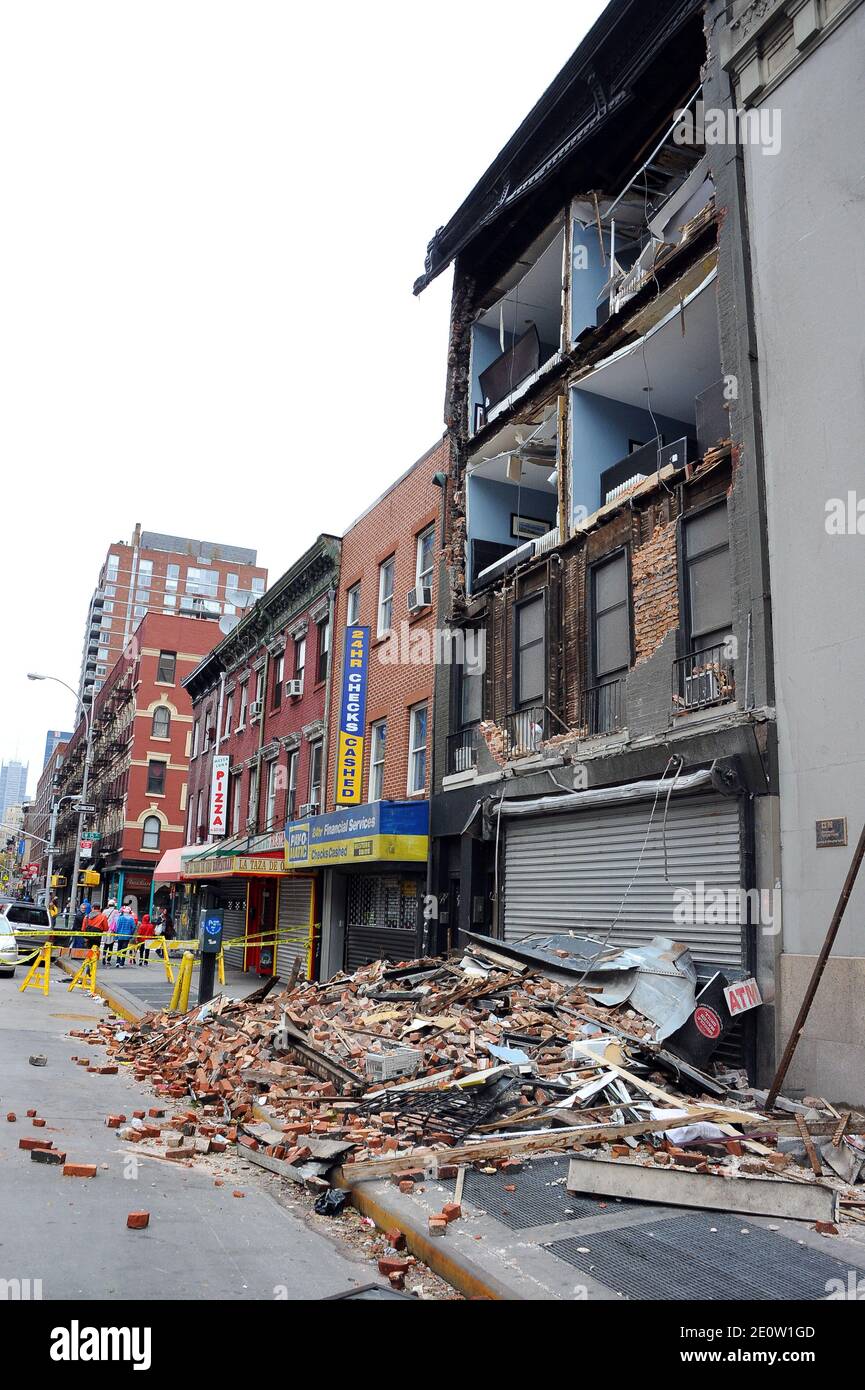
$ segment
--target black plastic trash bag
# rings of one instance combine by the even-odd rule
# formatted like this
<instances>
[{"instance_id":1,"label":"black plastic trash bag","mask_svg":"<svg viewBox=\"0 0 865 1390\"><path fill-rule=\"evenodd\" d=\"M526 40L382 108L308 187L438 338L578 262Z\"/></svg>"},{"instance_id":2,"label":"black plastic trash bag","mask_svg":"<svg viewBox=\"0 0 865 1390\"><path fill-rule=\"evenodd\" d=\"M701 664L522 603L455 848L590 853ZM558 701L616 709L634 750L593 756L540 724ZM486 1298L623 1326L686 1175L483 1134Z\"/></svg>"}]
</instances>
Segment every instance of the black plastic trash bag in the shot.
<instances>
[{"instance_id":1,"label":"black plastic trash bag","mask_svg":"<svg viewBox=\"0 0 865 1390\"><path fill-rule=\"evenodd\" d=\"M332 1216L339 1215L350 1200L350 1193L344 1190L336 1189L331 1189L319 1196L314 1205L314 1209L317 1214Z\"/></svg>"}]
</instances>

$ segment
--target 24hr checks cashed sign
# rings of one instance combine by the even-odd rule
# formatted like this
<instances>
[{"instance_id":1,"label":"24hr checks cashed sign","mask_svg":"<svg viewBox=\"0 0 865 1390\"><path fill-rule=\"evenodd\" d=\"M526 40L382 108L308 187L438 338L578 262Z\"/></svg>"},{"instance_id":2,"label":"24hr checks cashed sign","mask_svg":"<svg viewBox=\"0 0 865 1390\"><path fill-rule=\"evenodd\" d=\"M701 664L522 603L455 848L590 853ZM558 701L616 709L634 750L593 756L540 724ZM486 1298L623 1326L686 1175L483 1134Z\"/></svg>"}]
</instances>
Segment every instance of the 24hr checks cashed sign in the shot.
<instances>
[{"instance_id":1,"label":"24hr checks cashed sign","mask_svg":"<svg viewBox=\"0 0 865 1390\"><path fill-rule=\"evenodd\" d=\"M345 629L342 684L340 701L337 758L336 804L340 806L351 806L362 804L364 741L370 639L370 628L351 626Z\"/></svg>"},{"instance_id":2,"label":"24hr checks cashed sign","mask_svg":"<svg viewBox=\"0 0 865 1390\"><path fill-rule=\"evenodd\" d=\"M228 774L230 760L228 755L218 755L213 758L209 821L209 833L211 837L225 836L227 827Z\"/></svg>"}]
</instances>

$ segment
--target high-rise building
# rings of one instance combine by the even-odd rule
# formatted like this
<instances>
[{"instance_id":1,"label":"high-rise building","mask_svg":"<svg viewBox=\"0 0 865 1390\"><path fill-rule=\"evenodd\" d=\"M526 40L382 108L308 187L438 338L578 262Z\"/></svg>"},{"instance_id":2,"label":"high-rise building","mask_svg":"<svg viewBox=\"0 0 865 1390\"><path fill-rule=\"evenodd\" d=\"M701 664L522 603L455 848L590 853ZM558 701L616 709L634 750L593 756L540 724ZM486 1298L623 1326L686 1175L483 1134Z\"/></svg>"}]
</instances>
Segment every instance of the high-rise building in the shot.
<instances>
[{"instance_id":1,"label":"high-rise building","mask_svg":"<svg viewBox=\"0 0 865 1390\"><path fill-rule=\"evenodd\" d=\"M22 804L26 797L26 791L28 772L28 764L14 760L0 764L0 815L5 820L7 811L11 807Z\"/></svg>"},{"instance_id":2,"label":"high-rise building","mask_svg":"<svg viewBox=\"0 0 865 1390\"><path fill-rule=\"evenodd\" d=\"M110 544L88 609L79 690L88 706L129 642L139 624L148 611L187 617L216 618L240 613L252 606L267 588L267 570L258 566L256 550L143 530L136 524L131 541Z\"/></svg>"},{"instance_id":3,"label":"high-rise building","mask_svg":"<svg viewBox=\"0 0 865 1390\"><path fill-rule=\"evenodd\" d=\"M59 744L67 742L71 737L71 731L48 730L46 734L46 738L43 762L43 772L55 750Z\"/></svg>"}]
</instances>

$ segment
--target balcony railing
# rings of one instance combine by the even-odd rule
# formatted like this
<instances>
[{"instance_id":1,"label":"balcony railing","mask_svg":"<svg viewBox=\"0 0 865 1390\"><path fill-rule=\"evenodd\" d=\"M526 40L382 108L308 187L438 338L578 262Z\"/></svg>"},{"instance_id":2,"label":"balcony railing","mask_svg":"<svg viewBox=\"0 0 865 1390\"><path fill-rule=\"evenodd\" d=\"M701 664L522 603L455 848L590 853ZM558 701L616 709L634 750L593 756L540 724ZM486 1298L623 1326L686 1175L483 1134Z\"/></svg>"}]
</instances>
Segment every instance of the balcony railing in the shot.
<instances>
[{"instance_id":1,"label":"balcony railing","mask_svg":"<svg viewBox=\"0 0 865 1390\"><path fill-rule=\"evenodd\" d=\"M507 754L511 758L523 757L540 751L542 742L549 736L548 711L544 705L522 709L506 716L505 726L507 734L508 744Z\"/></svg>"},{"instance_id":2,"label":"balcony railing","mask_svg":"<svg viewBox=\"0 0 865 1390\"><path fill-rule=\"evenodd\" d=\"M581 696L580 717L580 726L586 737L619 732L625 727L625 679L622 678L588 688Z\"/></svg>"},{"instance_id":3,"label":"balcony railing","mask_svg":"<svg viewBox=\"0 0 865 1390\"><path fill-rule=\"evenodd\" d=\"M478 728L474 726L448 736L447 745L447 769L448 775L469 771L477 767L478 757Z\"/></svg>"},{"instance_id":4,"label":"balcony railing","mask_svg":"<svg viewBox=\"0 0 865 1390\"><path fill-rule=\"evenodd\" d=\"M735 683L733 662L725 653L725 645L718 645L695 651L674 662L672 674L672 696L674 708L678 711L689 711L731 701L735 698Z\"/></svg>"}]
</instances>

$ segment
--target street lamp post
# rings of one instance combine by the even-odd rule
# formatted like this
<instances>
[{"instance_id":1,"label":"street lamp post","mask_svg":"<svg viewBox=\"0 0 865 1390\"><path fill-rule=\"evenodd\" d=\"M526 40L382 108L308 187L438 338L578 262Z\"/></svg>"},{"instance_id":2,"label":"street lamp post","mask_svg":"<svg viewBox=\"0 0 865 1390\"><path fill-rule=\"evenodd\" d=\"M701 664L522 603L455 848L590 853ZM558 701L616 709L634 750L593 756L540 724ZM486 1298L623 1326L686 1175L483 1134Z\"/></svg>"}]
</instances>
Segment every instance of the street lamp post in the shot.
<instances>
[{"instance_id":1,"label":"street lamp post","mask_svg":"<svg viewBox=\"0 0 865 1390\"><path fill-rule=\"evenodd\" d=\"M67 929L71 931L77 903L78 879L80 864L81 844L86 814L88 786L92 755L92 743L93 721L82 699L71 686L59 678L36 673L28 673L28 680L50 680L61 685L71 693L77 702L79 713L83 714L85 721L86 738L85 745L85 757L80 798L77 833L71 885L71 895L68 906Z\"/></svg>"}]
</instances>

